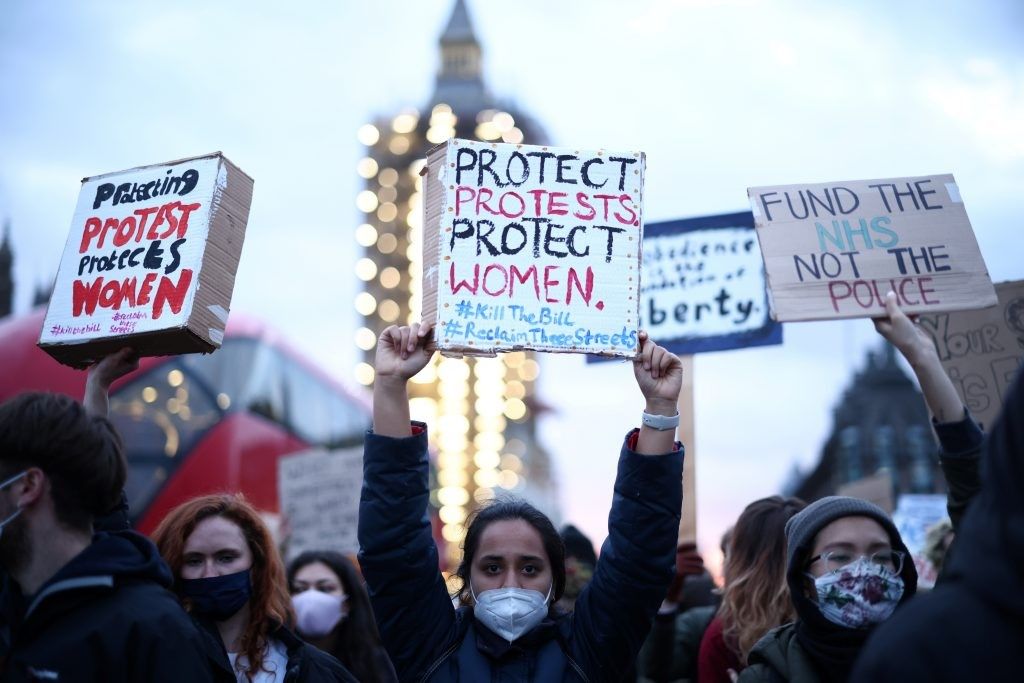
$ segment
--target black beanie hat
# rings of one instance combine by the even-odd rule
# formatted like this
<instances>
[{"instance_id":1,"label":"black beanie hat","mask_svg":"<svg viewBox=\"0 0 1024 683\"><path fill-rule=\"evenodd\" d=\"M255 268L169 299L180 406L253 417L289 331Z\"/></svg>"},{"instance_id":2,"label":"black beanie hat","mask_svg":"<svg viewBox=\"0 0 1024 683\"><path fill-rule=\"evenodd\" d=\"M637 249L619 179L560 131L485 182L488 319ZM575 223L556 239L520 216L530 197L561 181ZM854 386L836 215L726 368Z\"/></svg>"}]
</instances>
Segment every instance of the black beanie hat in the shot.
<instances>
[{"instance_id":1,"label":"black beanie hat","mask_svg":"<svg viewBox=\"0 0 1024 683\"><path fill-rule=\"evenodd\" d=\"M878 506L868 501L858 498L839 496L830 496L818 500L808 506L788 520L785 529L787 540L787 560L791 570L798 555L809 550L817 533L831 522L844 517L857 516L868 517L878 522L888 534L893 548L909 554L897 529L888 515ZM912 563L908 556L908 562Z\"/></svg>"}]
</instances>

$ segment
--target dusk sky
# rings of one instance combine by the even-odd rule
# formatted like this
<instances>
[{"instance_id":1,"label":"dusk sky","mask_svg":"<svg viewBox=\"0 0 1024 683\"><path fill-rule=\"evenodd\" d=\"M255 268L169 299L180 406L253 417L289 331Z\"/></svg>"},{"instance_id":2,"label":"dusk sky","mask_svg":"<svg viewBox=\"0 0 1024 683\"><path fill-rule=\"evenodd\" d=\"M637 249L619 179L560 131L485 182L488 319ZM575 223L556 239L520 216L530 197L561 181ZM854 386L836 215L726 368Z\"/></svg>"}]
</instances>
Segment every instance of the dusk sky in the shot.
<instances>
[{"instance_id":1,"label":"dusk sky","mask_svg":"<svg viewBox=\"0 0 1024 683\"><path fill-rule=\"evenodd\" d=\"M493 93L535 116L554 145L638 149L648 154L645 214L648 221L746 210L748 186L954 173L993 281L1024 278L1024 244L1019 206L1024 179L1024 5L1017 0L964 2L771 2L755 0L672 0L500 3L477 0L468 6L485 54L485 78ZM9 0L0 6L0 221L9 220L16 259L16 312L27 311L33 288L51 281L60 260L81 177L219 150L256 179L255 195L232 308L264 317L331 374L350 385L357 360L355 295L357 160L364 154L355 132L365 122L427 103L438 64L437 37L451 9L452 0L352 2L43 2ZM786 324L784 346L698 356L695 369L700 542L714 563L719 535L749 501L776 492L794 464L813 464L831 425L831 410L877 338L869 321ZM543 419L542 432L555 460L561 487L560 517L603 539L620 437L638 421L643 404L626 363L585 366L581 356L543 357L540 391L555 411Z\"/></svg>"}]
</instances>

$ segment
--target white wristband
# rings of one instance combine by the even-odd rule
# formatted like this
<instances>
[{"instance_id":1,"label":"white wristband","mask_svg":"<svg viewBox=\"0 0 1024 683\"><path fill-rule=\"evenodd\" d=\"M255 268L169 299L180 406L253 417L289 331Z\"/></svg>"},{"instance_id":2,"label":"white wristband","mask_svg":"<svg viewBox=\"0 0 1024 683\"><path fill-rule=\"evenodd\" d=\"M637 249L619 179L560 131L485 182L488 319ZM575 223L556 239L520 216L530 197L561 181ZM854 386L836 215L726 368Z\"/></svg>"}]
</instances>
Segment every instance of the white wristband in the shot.
<instances>
[{"instance_id":1,"label":"white wristband","mask_svg":"<svg viewBox=\"0 0 1024 683\"><path fill-rule=\"evenodd\" d=\"M653 415L643 411L642 416L642 424L653 429L660 431L665 431L674 429L679 426L680 418L678 412L673 416Z\"/></svg>"}]
</instances>

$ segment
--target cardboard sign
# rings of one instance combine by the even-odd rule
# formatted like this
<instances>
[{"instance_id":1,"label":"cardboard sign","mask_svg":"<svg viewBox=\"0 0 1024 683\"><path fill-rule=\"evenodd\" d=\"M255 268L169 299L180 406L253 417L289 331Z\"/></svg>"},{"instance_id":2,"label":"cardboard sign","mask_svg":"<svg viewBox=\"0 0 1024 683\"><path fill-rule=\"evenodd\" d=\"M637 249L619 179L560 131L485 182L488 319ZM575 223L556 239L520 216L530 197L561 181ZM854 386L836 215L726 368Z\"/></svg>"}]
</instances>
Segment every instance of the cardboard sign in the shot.
<instances>
[{"instance_id":1,"label":"cardboard sign","mask_svg":"<svg viewBox=\"0 0 1024 683\"><path fill-rule=\"evenodd\" d=\"M455 139L430 151L425 174L423 320L435 323L438 348L447 355L482 354L528 349L556 352L584 352L634 358L638 352L640 249L643 232L642 197L646 156L640 152L593 151L479 142Z\"/></svg>"},{"instance_id":2,"label":"cardboard sign","mask_svg":"<svg viewBox=\"0 0 1024 683\"><path fill-rule=\"evenodd\" d=\"M952 174L921 177L748 188L767 275L774 319L784 321L883 316L886 292L895 291L901 308L907 313L926 313L987 307L996 303L994 290Z\"/></svg>"},{"instance_id":3,"label":"cardboard sign","mask_svg":"<svg viewBox=\"0 0 1024 683\"><path fill-rule=\"evenodd\" d=\"M1007 392L1024 360L1024 281L998 283L995 288L998 298L998 306L976 311L964 311L920 316L918 325L932 336L943 365L965 404L977 421L986 429L991 429L1000 411Z\"/></svg>"},{"instance_id":4,"label":"cardboard sign","mask_svg":"<svg viewBox=\"0 0 1024 683\"><path fill-rule=\"evenodd\" d=\"M333 550L346 555L355 554L358 550L357 532L358 510L362 481L362 447L329 451L313 450L280 458L278 462L278 482L281 510L288 531L286 560L290 560L302 552L309 550Z\"/></svg>"},{"instance_id":5,"label":"cardboard sign","mask_svg":"<svg viewBox=\"0 0 1024 683\"><path fill-rule=\"evenodd\" d=\"M222 341L252 197L253 180L218 153L206 156L133 169L84 179L38 345L62 363L81 368L128 344L144 355L213 351Z\"/></svg>"}]
</instances>

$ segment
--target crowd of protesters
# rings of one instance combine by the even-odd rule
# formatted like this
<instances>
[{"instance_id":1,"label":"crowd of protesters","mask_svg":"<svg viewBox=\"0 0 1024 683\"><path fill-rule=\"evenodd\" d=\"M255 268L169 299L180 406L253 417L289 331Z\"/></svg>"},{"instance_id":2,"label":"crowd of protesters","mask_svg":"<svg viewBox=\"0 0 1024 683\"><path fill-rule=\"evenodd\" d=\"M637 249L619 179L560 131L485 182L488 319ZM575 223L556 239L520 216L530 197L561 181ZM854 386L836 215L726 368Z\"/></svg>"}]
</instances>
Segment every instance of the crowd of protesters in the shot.
<instances>
[{"instance_id":1,"label":"crowd of protesters","mask_svg":"<svg viewBox=\"0 0 1024 683\"><path fill-rule=\"evenodd\" d=\"M682 373L679 359L641 332L640 356L631 365L642 415L638 427L625 418L617 470L606 538L599 550L574 526L558 531L550 518L527 502L509 497L483 506L467 522L461 563L451 577L442 574L429 516L428 425L410 420L408 381L429 363L434 352L429 325L393 326L382 332L376 350L372 429L366 433L356 559L325 550L301 553L287 567L262 516L238 493L220 491L189 500L167 514L150 539L130 529L124 492L127 469L120 438L106 416L109 385L138 366L129 348L109 356L90 369L82 402L57 394L25 393L0 406L0 681L208 681L278 683L289 681L494 681L793 682L1014 680L1024 627L1024 389L1019 375L987 440L964 407L929 338L890 299L876 329L912 367L931 413L947 483L949 522L929 533L928 552L941 570L934 590L917 596L918 571L896 526L885 511L866 500L834 496L812 501L772 496L747 504L723 542L723 587L717 589L693 543L678 544L683 445L675 441Z\"/></svg>"}]
</instances>

